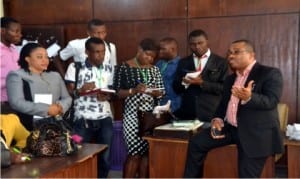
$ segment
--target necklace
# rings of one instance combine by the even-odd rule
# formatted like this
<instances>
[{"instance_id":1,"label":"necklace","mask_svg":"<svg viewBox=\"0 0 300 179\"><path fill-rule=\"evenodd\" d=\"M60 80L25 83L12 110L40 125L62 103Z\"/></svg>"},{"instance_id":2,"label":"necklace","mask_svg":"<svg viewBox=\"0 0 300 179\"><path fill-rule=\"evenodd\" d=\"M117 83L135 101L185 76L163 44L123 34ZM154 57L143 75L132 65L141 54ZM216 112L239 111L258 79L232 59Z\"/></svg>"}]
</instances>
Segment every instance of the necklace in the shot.
<instances>
[{"instance_id":1,"label":"necklace","mask_svg":"<svg viewBox=\"0 0 300 179\"><path fill-rule=\"evenodd\" d=\"M139 63L138 62L136 57L135 56L134 60L138 68L140 73L141 73L143 80L143 81L146 85L148 81L148 70L147 69L143 71L141 68Z\"/></svg>"}]
</instances>

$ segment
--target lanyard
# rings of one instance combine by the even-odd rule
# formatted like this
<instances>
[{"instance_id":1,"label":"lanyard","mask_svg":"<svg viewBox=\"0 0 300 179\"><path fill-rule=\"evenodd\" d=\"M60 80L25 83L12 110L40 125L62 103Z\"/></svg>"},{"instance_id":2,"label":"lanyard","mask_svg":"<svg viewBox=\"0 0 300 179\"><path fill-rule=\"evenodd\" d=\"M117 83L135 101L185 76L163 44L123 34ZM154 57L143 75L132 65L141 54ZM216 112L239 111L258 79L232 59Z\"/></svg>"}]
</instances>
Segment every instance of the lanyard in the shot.
<instances>
[{"instance_id":1,"label":"lanyard","mask_svg":"<svg viewBox=\"0 0 300 179\"><path fill-rule=\"evenodd\" d=\"M136 57L135 56L134 60L138 68L140 73L141 73L143 80L144 84L147 84L148 80L148 70L143 71L141 68L139 63L138 62Z\"/></svg>"},{"instance_id":2,"label":"lanyard","mask_svg":"<svg viewBox=\"0 0 300 179\"><path fill-rule=\"evenodd\" d=\"M100 66L97 68L95 69L97 69L96 72L97 75L96 75L98 82L99 86L97 87L101 88L101 84L103 80L102 74L103 68L102 64L101 66Z\"/></svg>"}]
</instances>

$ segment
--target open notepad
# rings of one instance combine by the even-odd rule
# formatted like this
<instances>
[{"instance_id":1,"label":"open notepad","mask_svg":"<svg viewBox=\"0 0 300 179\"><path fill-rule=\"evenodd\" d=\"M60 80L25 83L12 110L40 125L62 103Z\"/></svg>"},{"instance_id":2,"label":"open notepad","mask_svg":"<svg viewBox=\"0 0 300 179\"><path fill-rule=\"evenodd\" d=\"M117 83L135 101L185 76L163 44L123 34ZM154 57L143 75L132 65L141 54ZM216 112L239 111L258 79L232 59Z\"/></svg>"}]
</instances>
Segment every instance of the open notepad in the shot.
<instances>
[{"instance_id":1,"label":"open notepad","mask_svg":"<svg viewBox=\"0 0 300 179\"><path fill-rule=\"evenodd\" d=\"M158 91L166 89L164 88L148 88L150 87L146 88L145 92L148 93L146 92L150 93L154 91Z\"/></svg>"},{"instance_id":2,"label":"open notepad","mask_svg":"<svg viewBox=\"0 0 300 179\"><path fill-rule=\"evenodd\" d=\"M104 88L94 88L96 89L86 91L84 92L80 92L79 95L81 96L92 95L96 95L101 93L104 94L112 94L116 93L116 91L112 89Z\"/></svg>"}]
</instances>

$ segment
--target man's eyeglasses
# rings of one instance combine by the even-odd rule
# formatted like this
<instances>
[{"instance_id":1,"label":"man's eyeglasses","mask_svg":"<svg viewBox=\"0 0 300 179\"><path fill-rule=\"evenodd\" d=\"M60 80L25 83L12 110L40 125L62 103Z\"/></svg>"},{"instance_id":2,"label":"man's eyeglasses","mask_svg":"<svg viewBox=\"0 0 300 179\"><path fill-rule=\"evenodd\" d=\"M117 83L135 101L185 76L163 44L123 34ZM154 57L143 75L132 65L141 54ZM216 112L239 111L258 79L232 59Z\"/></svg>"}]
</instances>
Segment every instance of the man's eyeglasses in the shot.
<instances>
[{"instance_id":1,"label":"man's eyeglasses","mask_svg":"<svg viewBox=\"0 0 300 179\"><path fill-rule=\"evenodd\" d=\"M229 51L227 52L227 56L234 55L238 55L244 52L247 52L247 50L236 50L234 51Z\"/></svg>"}]
</instances>

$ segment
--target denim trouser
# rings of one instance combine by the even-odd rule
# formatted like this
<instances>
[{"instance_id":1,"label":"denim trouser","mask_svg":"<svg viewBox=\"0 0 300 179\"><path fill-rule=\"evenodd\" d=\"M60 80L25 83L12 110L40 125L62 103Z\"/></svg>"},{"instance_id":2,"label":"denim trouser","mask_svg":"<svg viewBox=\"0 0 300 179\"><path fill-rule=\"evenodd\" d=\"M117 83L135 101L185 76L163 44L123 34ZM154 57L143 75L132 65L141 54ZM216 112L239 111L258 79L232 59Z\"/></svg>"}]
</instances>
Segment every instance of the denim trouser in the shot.
<instances>
[{"instance_id":1,"label":"denim trouser","mask_svg":"<svg viewBox=\"0 0 300 179\"><path fill-rule=\"evenodd\" d=\"M83 119L75 120L74 125L74 133L79 135L84 138L83 139L82 143L87 143L94 142L98 144L107 144L108 148L102 153L98 156L98 178L107 178L108 173L110 169L110 149L112 141L113 135L113 125L111 116L106 118L98 120L89 120L85 121L85 119Z\"/></svg>"}]
</instances>

